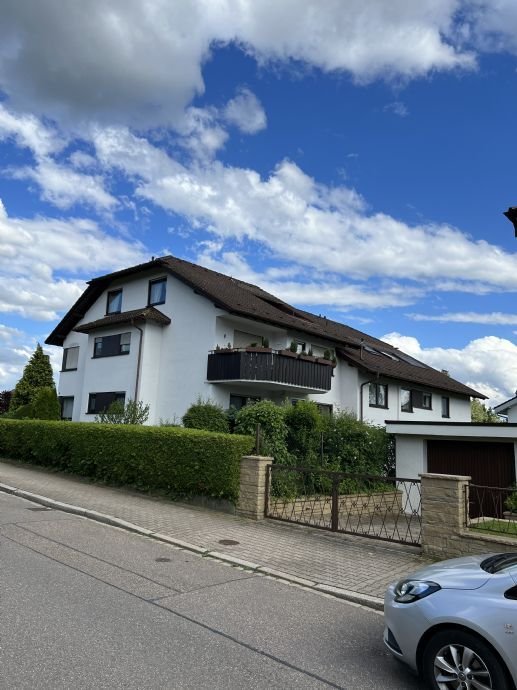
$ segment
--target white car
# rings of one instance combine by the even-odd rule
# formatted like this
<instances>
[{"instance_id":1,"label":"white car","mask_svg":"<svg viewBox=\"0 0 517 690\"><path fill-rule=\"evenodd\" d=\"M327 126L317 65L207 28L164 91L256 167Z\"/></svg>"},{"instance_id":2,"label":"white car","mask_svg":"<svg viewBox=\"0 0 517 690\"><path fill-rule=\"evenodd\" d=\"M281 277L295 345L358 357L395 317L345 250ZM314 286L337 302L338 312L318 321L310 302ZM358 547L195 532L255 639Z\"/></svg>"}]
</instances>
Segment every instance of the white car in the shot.
<instances>
[{"instance_id":1,"label":"white car","mask_svg":"<svg viewBox=\"0 0 517 690\"><path fill-rule=\"evenodd\" d=\"M440 690L459 689L486 690L515 690L517 686L517 552L493 554L452 559L427 566L389 587L386 593L384 613L385 621L384 642L392 654L422 675L429 687Z\"/></svg>"}]
</instances>

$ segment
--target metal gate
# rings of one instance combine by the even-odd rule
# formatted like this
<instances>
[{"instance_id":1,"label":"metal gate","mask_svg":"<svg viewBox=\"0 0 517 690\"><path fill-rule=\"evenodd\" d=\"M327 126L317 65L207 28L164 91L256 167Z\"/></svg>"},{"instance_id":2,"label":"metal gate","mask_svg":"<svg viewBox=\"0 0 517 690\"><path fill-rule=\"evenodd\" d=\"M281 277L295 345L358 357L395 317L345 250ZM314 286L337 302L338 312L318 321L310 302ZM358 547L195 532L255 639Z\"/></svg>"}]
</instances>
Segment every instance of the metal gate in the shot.
<instances>
[{"instance_id":1,"label":"metal gate","mask_svg":"<svg viewBox=\"0 0 517 690\"><path fill-rule=\"evenodd\" d=\"M317 469L272 465L268 468L266 484L266 517L309 526L316 528L406 544L421 545L421 499L420 480L343 473Z\"/></svg>"}]
</instances>

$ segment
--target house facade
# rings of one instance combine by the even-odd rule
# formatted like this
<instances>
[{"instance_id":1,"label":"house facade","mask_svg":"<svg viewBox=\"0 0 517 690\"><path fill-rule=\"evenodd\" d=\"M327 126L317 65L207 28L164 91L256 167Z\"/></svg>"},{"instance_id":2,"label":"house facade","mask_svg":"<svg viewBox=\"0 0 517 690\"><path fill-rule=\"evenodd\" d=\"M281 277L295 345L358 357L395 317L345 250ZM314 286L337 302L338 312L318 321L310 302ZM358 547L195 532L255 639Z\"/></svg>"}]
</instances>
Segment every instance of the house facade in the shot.
<instances>
[{"instance_id":1,"label":"house facade","mask_svg":"<svg viewBox=\"0 0 517 690\"><path fill-rule=\"evenodd\" d=\"M510 399L494 407L493 410L496 414L506 417L509 423L517 423L517 390L516 395Z\"/></svg>"},{"instance_id":2,"label":"house facade","mask_svg":"<svg viewBox=\"0 0 517 690\"><path fill-rule=\"evenodd\" d=\"M149 424L180 420L190 405L199 398L212 400L226 408L265 398L278 402L308 399L316 401L323 413L346 409L365 421L383 425L386 419L470 422L470 398L485 396L379 340L347 326L293 307L258 287L173 257L168 256L91 280L83 294L47 338L46 343L63 347L63 364L58 386L63 418L78 421L91 421L114 400L140 400L150 405Z\"/></svg>"}]
</instances>

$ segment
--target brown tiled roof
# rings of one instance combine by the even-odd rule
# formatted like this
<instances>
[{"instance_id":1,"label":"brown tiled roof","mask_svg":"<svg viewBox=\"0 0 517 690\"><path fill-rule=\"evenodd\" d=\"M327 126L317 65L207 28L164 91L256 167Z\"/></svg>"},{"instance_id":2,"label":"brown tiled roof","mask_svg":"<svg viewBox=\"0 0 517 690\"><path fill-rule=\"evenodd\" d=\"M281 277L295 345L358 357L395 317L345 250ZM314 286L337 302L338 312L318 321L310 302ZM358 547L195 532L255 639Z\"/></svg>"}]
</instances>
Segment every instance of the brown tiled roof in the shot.
<instances>
[{"instance_id":1,"label":"brown tiled roof","mask_svg":"<svg viewBox=\"0 0 517 690\"><path fill-rule=\"evenodd\" d=\"M125 312L110 314L103 318L98 320L77 326L72 330L83 333L88 333L92 331L103 327L134 322L137 321L153 321L163 325L167 325L171 323L171 319L154 307L148 307L141 309L133 310Z\"/></svg>"},{"instance_id":2,"label":"brown tiled roof","mask_svg":"<svg viewBox=\"0 0 517 690\"><path fill-rule=\"evenodd\" d=\"M172 256L168 256L90 280L87 289L46 340L48 344L62 345L64 339L104 290L115 280L147 271L156 271L168 272L227 312L290 329L305 334L328 340L334 343L340 356L356 366L376 375L399 379L480 398L485 396L456 381L445 374L405 356L392 346L353 328L297 308L254 285ZM366 352L366 347L390 354L397 359Z\"/></svg>"},{"instance_id":3,"label":"brown tiled roof","mask_svg":"<svg viewBox=\"0 0 517 690\"><path fill-rule=\"evenodd\" d=\"M405 354L394 348L389 348L385 346L375 354L368 351L363 347L356 348L346 347L337 349L339 356L351 364L376 377L405 380L421 386L436 388L469 396L485 398L485 396L452 378L448 374L441 372L411 358L417 364L412 364L402 359L392 359L391 357L403 358Z\"/></svg>"}]
</instances>

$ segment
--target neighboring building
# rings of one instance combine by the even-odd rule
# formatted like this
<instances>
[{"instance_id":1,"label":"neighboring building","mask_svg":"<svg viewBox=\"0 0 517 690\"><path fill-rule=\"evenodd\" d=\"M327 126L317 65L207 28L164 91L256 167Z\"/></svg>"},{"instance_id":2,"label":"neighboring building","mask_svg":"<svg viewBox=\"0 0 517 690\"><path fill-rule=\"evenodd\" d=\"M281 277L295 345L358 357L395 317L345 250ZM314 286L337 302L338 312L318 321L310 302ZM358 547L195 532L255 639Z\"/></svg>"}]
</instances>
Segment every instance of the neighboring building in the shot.
<instances>
[{"instance_id":1,"label":"neighboring building","mask_svg":"<svg viewBox=\"0 0 517 690\"><path fill-rule=\"evenodd\" d=\"M517 423L517 390L514 397L494 407L493 410L496 414L501 415L507 417L507 421L510 423Z\"/></svg>"},{"instance_id":2,"label":"neighboring building","mask_svg":"<svg viewBox=\"0 0 517 690\"><path fill-rule=\"evenodd\" d=\"M91 280L87 288L45 342L65 348L59 386L63 418L89 422L114 400L139 399L150 405L149 423L180 418L197 398L209 398L227 408L232 405L238 408L250 400L267 398L276 401L314 399L323 411L348 410L365 420L384 425L384 419L470 421L470 397L485 396L377 339L349 327L299 309L253 285L169 256ZM286 351L294 341L299 356ZM335 360L335 366L323 359L325 351Z\"/></svg>"}]
</instances>

